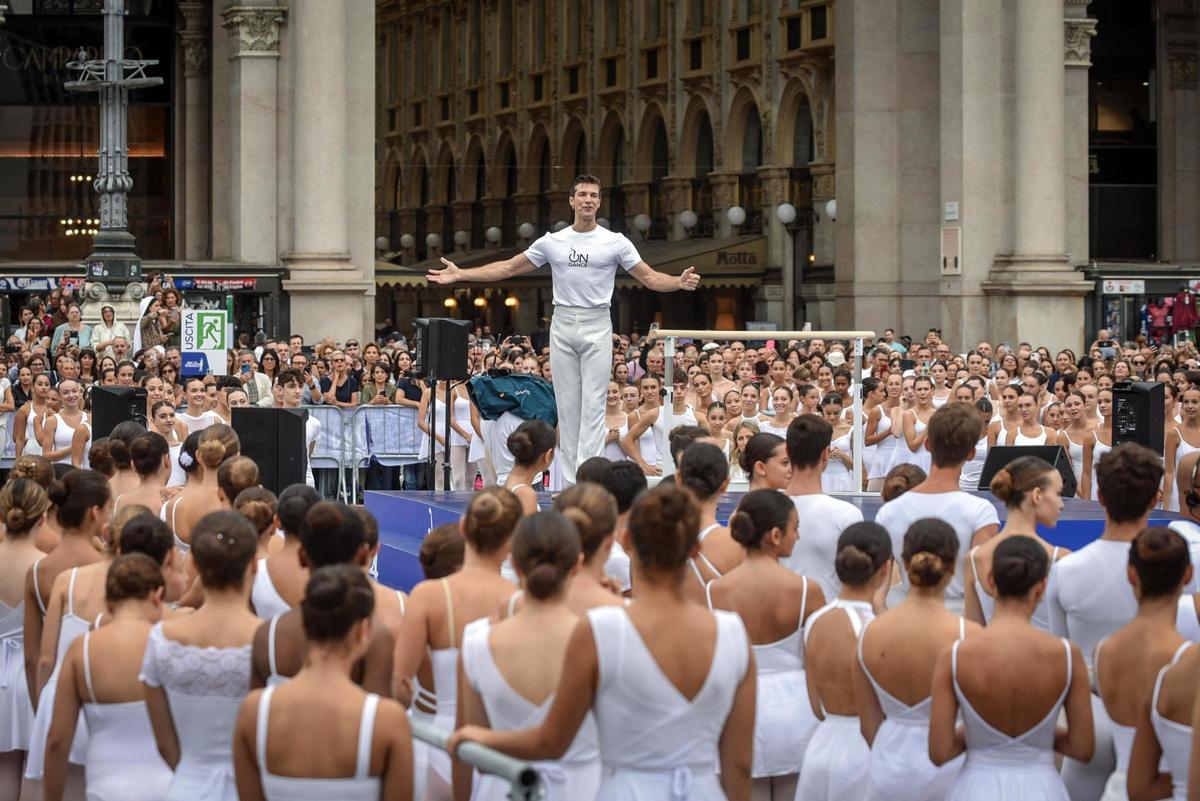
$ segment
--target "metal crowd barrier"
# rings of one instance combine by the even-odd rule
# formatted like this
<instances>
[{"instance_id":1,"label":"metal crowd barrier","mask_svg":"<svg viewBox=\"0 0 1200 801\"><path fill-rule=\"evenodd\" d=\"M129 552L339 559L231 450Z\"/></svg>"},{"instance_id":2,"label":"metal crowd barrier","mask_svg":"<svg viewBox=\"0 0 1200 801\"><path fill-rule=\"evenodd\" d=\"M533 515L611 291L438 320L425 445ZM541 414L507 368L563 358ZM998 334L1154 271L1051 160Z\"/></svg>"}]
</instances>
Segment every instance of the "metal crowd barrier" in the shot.
<instances>
[{"instance_id":1,"label":"metal crowd barrier","mask_svg":"<svg viewBox=\"0 0 1200 801\"><path fill-rule=\"evenodd\" d=\"M541 797L541 780L537 771L530 764L520 761L477 743L467 741L460 744L457 750L457 759L471 765L481 772L499 777L509 782L511 786L509 797L512 801L533 801ZM428 721L417 718L409 718L414 737L444 752L449 734Z\"/></svg>"},{"instance_id":2,"label":"metal crowd barrier","mask_svg":"<svg viewBox=\"0 0 1200 801\"><path fill-rule=\"evenodd\" d=\"M422 432L417 424L417 409L399 405L377 406L361 406L349 409L328 405L302 406L321 423L321 432L311 458L313 468L337 468L337 494L343 501L352 502L358 494L358 470L366 466L373 456L382 464L392 466L418 462Z\"/></svg>"},{"instance_id":3,"label":"metal crowd barrier","mask_svg":"<svg viewBox=\"0 0 1200 801\"><path fill-rule=\"evenodd\" d=\"M3 440L2 446L0 446L0 469L9 469L13 466L16 457L15 448L15 444L12 437L13 422L16 414L15 411L0 415L4 419L4 424L0 429L0 436Z\"/></svg>"}]
</instances>

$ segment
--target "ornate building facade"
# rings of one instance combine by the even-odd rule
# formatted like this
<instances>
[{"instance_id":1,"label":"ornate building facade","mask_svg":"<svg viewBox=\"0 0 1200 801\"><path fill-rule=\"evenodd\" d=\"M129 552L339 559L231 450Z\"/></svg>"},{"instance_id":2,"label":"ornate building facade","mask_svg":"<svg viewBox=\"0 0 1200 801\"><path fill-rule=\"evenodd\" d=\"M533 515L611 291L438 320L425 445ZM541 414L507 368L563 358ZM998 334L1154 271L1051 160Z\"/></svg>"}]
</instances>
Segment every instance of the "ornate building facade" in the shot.
<instances>
[{"instance_id":1,"label":"ornate building facade","mask_svg":"<svg viewBox=\"0 0 1200 801\"><path fill-rule=\"evenodd\" d=\"M238 328L276 336L295 331L309 336L362 337L374 325L374 205L375 9L372 0L127 0L126 50L160 62L151 72L164 78L162 89L130 95L130 224L146 269L159 268L173 276L190 303L225 306L226 295L233 295ZM0 266L10 313L25 293L74 279L89 251L98 128L95 97L65 96L61 84L71 77L65 65L81 47L93 53L101 50L100 0L8 0L0 35L0 184Z\"/></svg>"},{"instance_id":2,"label":"ornate building facade","mask_svg":"<svg viewBox=\"0 0 1200 801\"><path fill-rule=\"evenodd\" d=\"M993 337L1079 345L1087 328L1113 321L1103 279L1200 262L1200 183L1195 150L1197 1L1127 2L1118 0L620 0L378 0L377 230L389 247L379 271L378 315L453 313L478 319L532 325L549 312L544 276L474 292L426 288L419 275L442 254L469 266L505 256L570 219L565 203L570 180L577 172L594 172L605 182L605 221L634 238L649 262L673 270L695 262L710 289L693 305L662 301L619 282L615 318L623 328L642 328L650 322L735 326L763 320L787 327L900 328L915 335L935 326L958 343Z\"/></svg>"}]
</instances>

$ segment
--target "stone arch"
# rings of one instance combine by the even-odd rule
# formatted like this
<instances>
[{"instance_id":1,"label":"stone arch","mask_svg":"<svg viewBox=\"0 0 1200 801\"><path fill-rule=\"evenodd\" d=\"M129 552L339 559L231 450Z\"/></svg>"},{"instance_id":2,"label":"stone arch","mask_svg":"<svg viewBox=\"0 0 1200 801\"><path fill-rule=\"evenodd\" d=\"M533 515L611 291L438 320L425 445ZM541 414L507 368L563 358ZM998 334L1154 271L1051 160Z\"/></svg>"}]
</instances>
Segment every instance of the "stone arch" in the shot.
<instances>
[{"instance_id":1,"label":"stone arch","mask_svg":"<svg viewBox=\"0 0 1200 801\"><path fill-rule=\"evenodd\" d=\"M431 191L431 201L438 204L447 204L456 200L458 178L456 166L457 160L451 144L447 141L443 141L439 150L433 176Z\"/></svg>"},{"instance_id":2,"label":"stone arch","mask_svg":"<svg viewBox=\"0 0 1200 801\"><path fill-rule=\"evenodd\" d=\"M628 175L626 163L625 144L626 139L624 121L619 111L613 110L605 117L600 130L599 144L595 164L595 171L606 186L617 186L626 180Z\"/></svg>"},{"instance_id":3,"label":"stone arch","mask_svg":"<svg viewBox=\"0 0 1200 801\"><path fill-rule=\"evenodd\" d=\"M481 200L487 193L487 182L486 159L482 142L478 136L473 136L469 139L466 149L462 167L462 189L460 193L464 200L473 201Z\"/></svg>"},{"instance_id":4,"label":"stone arch","mask_svg":"<svg viewBox=\"0 0 1200 801\"><path fill-rule=\"evenodd\" d=\"M669 155L670 145L665 118L661 106L655 102L650 102L647 106L642 118L636 142L634 174L638 180L647 181L654 180L655 175L663 176L670 173ZM666 151L668 163L658 163Z\"/></svg>"},{"instance_id":5,"label":"stone arch","mask_svg":"<svg viewBox=\"0 0 1200 801\"><path fill-rule=\"evenodd\" d=\"M716 158L712 109L706 98L695 95L690 102L684 116L680 139L681 146L676 171L680 176L687 177L703 178L698 169L703 150L707 150L708 157L707 161L712 162L708 172L715 170Z\"/></svg>"},{"instance_id":6,"label":"stone arch","mask_svg":"<svg viewBox=\"0 0 1200 801\"><path fill-rule=\"evenodd\" d=\"M534 192L545 191L554 187L554 178L552 144L545 127L540 123L535 125L530 134L524 173L523 191Z\"/></svg>"},{"instance_id":7,"label":"stone arch","mask_svg":"<svg viewBox=\"0 0 1200 801\"><path fill-rule=\"evenodd\" d=\"M492 160L493 167L490 185L490 192L492 197L501 198L510 197L517 193L518 183L518 161L513 137L508 130L502 130L499 136Z\"/></svg>"},{"instance_id":8,"label":"stone arch","mask_svg":"<svg viewBox=\"0 0 1200 801\"><path fill-rule=\"evenodd\" d=\"M769 163L771 155L767 146L770 141L767 119L763 112L764 105L756 92L749 87L742 87L734 97L726 117L724 151L724 162L720 167L727 172L740 173L742 170L746 145L746 132L754 129L754 117L762 137L762 164Z\"/></svg>"},{"instance_id":9,"label":"stone arch","mask_svg":"<svg viewBox=\"0 0 1200 801\"><path fill-rule=\"evenodd\" d=\"M427 155L421 145L414 148L411 161L412 169L408 186L408 207L420 208L430 203L430 178Z\"/></svg>"},{"instance_id":10,"label":"stone arch","mask_svg":"<svg viewBox=\"0 0 1200 801\"><path fill-rule=\"evenodd\" d=\"M817 120L816 107L810 89L801 79L792 79L785 87L779 103L775 127L775 151L777 162L784 165L805 166L811 161L821 157L817 144ZM810 153L798 153L796 148L805 143L811 148ZM807 124L808 130L801 130Z\"/></svg>"},{"instance_id":11,"label":"stone arch","mask_svg":"<svg viewBox=\"0 0 1200 801\"><path fill-rule=\"evenodd\" d=\"M575 117L571 117L568 122L563 136L560 150L562 167L561 176L564 186L559 188L566 188L565 183L572 181L575 176L589 171L589 158L587 146L587 135L580 120Z\"/></svg>"}]
</instances>

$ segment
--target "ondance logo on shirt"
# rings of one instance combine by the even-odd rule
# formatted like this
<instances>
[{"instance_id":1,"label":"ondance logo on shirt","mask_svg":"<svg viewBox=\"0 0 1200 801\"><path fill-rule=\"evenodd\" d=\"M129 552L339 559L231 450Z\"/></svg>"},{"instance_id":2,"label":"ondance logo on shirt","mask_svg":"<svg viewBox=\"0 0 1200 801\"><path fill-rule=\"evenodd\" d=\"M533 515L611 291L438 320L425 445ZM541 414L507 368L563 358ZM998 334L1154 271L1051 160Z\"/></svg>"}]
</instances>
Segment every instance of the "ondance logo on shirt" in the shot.
<instances>
[{"instance_id":1,"label":"ondance logo on shirt","mask_svg":"<svg viewBox=\"0 0 1200 801\"><path fill-rule=\"evenodd\" d=\"M568 257L568 265L571 267L586 268L588 263L589 258L588 254L578 252L573 248L571 248Z\"/></svg>"}]
</instances>

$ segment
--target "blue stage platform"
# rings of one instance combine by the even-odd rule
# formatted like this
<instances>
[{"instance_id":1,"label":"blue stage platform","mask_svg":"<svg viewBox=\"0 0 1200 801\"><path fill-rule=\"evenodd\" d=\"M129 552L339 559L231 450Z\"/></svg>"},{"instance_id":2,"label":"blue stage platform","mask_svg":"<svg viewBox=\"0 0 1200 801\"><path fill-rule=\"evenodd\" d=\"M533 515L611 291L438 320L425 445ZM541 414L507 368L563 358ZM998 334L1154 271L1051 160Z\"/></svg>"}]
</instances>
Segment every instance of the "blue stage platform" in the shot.
<instances>
[{"instance_id":1,"label":"blue stage platform","mask_svg":"<svg viewBox=\"0 0 1200 801\"><path fill-rule=\"evenodd\" d=\"M423 578L417 555L422 541L431 528L447 523L458 522L474 494L470 492L394 492L367 491L364 503L379 521L381 544L378 564L382 583L408 591ZM1076 499L1065 499L1063 512L1056 528L1040 531L1048 542L1075 550L1100 536L1105 519L1098 503ZM846 500L860 507L866 520L873 520L883 502L876 497L860 497L844 496ZM718 508L718 518L726 522L743 493L730 493L723 497ZM1151 524L1164 525L1180 517L1176 513L1156 512L1151 518ZM1002 523L1005 516L1005 508L989 495L978 493L995 504ZM800 521L800 537L804 532L804 521ZM930 516L936 516L938 509L930 508ZM546 493L543 506L549 503L550 496Z\"/></svg>"}]
</instances>

